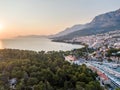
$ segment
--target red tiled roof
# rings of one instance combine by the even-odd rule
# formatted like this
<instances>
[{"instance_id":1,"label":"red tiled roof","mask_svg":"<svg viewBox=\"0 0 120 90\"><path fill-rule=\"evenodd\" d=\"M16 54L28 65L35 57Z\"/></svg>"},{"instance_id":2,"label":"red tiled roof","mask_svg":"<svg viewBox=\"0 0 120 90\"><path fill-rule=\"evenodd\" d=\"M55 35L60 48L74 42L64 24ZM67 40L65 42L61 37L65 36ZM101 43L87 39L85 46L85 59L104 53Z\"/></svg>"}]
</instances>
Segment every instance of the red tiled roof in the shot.
<instances>
[{"instance_id":1,"label":"red tiled roof","mask_svg":"<svg viewBox=\"0 0 120 90\"><path fill-rule=\"evenodd\" d=\"M108 77L103 73L94 67L92 66L90 66L90 69L97 72L98 76L99 76L105 80L108 80Z\"/></svg>"},{"instance_id":2,"label":"red tiled roof","mask_svg":"<svg viewBox=\"0 0 120 90\"><path fill-rule=\"evenodd\" d=\"M105 80L108 80L108 78L105 74L100 71L97 71L97 74L102 78Z\"/></svg>"},{"instance_id":3,"label":"red tiled roof","mask_svg":"<svg viewBox=\"0 0 120 90\"><path fill-rule=\"evenodd\" d=\"M75 56L70 55L65 57L67 58L65 59L72 61L73 61L77 60Z\"/></svg>"}]
</instances>

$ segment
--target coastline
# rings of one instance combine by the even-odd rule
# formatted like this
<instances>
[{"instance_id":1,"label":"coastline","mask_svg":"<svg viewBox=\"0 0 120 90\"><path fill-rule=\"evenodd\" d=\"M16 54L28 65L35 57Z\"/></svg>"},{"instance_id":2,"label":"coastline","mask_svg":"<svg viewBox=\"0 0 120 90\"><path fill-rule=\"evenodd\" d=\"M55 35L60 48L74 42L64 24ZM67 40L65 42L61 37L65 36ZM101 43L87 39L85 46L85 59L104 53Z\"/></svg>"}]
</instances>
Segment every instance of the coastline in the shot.
<instances>
[{"instance_id":1,"label":"coastline","mask_svg":"<svg viewBox=\"0 0 120 90\"><path fill-rule=\"evenodd\" d=\"M51 42L59 42L64 43L77 45L81 45L85 47L86 46L88 45L84 43L84 44L80 42L72 42L68 41L60 40L51 39Z\"/></svg>"},{"instance_id":2,"label":"coastline","mask_svg":"<svg viewBox=\"0 0 120 90\"><path fill-rule=\"evenodd\" d=\"M29 37L31 38L26 37L24 38L18 38L10 39L2 40L1 44L0 42L1 46L0 47L3 48L1 47L6 48L18 49L25 50L29 50L40 51L44 50L42 51L61 51L59 50L66 51L71 50L77 48L75 49L80 48L84 47L83 46L79 44L80 45L76 44L70 44L70 43L68 44L64 42L62 43L63 42L59 43L60 42L56 43L51 41L53 40L46 37L39 38L35 37L37 38L33 37Z\"/></svg>"}]
</instances>

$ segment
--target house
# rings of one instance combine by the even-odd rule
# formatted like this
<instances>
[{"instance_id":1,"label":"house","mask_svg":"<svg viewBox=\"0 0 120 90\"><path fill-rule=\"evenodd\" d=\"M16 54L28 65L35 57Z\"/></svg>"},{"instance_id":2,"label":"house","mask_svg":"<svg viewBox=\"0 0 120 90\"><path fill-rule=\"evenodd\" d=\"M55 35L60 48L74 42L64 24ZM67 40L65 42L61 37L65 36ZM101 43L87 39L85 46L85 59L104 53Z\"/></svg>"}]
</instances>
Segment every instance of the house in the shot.
<instances>
[{"instance_id":1,"label":"house","mask_svg":"<svg viewBox=\"0 0 120 90\"><path fill-rule=\"evenodd\" d=\"M108 77L103 73L101 71L97 71L98 77L99 77L101 82L104 84L109 84L110 86L111 83Z\"/></svg>"},{"instance_id":2,"label":"house","mask_svg":"<svg viewBox=\"0 0 120 90\"><path fill-rule=\"evenodd\" d=\"M69 56L65 56L65 61L67 61L71 63L72 63L78 59L73 55L67 55Z\"/></svg>"},{"instance_id":3,"label":"house","mask_svg":"<svg viewBox=\"0 0 120 90\"><path fill-rule=\"evenodd\" d=\"M16 83L17 83L17 79L15 78L13 78L9 80L9 84L11 89L15 89Z\"/></svg>"},{"instance_id":4,"label":"house","mask_svg":"<svg viewBox=\"0 0 120 90\"><path fill-rule=\"evenodd\" d=\"M110 79L102 72L100 71L96 68L92 66L89 66L90 69L94 72L96 72L101 83L102 81L102 84L109 84L110 86L111 82Z\"/></svg>"}]
</instances>

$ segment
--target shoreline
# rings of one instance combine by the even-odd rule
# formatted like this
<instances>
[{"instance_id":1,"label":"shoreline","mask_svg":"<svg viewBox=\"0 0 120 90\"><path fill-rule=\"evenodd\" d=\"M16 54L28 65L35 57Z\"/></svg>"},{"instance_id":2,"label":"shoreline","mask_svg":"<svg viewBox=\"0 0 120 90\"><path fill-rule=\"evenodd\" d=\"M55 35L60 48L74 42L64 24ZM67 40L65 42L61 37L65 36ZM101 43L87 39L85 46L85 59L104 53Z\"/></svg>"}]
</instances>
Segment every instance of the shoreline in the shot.
<instances>
[{"instance_id":1,"label":"shoreline","mask_svg":"<svg viewBox=\"0 0 120 90\"><path fill-rule=\"evenodd\" d=\"M58 42L70 44L77 45L81 45L85 47L86 45L87 47L87 45L80 42L67 42L63 40L57 40L51 39L51 42Z\"/></svg>"},{"instance_id":2,"label":"shoreline","mask_svg":"<svg viewBox=\"0 0 120 90\"><path fill-rule=\"evenodd\" d=\"M24 37L26 38L19 38L7 40L3 40L1 43L1 49L7 48L16 49L26 50L39 51L68 51L74 49L82 48L85 46L78 44L72 44L70 43L68 44L64 42L62 43L63 42L59 43L61 42L56 43L52 41L53 40L46 37L42 38L28 38Z\"/></svg>"}]
</instances>

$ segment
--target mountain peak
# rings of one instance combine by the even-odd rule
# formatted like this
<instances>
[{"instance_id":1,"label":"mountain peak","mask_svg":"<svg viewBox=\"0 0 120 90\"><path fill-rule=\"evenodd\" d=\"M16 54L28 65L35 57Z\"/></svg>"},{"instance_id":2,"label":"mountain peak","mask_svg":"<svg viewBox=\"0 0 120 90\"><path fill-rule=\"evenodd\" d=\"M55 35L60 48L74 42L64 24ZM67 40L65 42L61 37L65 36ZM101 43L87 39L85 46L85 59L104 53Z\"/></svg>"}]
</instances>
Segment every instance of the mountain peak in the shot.
<instances>
[{"instance_id":1,"label":"mountain peak","mask_svg":"<svg viewBox=\"0 0 120 90\"><path fill-rule=\"evenodd\" d=\"M107 13L101 14L95 17L90 24L93 26L94 25L98 26L99 27L104 27L112 25L116 25L119 21L120 23L120 9L117 9L119 10L109 12Z\"/></svg>"},{"instance_id":2,"label":"mountain peak","mask_svg":"<svg viewBox=\"0 0 120 90\"><path fill-rule=\"evenodd\" d=\"M115 11L117 15L119 15L120 17L120 7L119 9Z\"/></svg>"},{"instance_id":3,"label":"mountain peak","mask_svg":"<svg viewBox=\"0 0 120 90\"><path fill-rule=\"evenodd\" d=\"M120 13L120 8L116 11L119 11Z\"/></svg>"}]
</instances>

